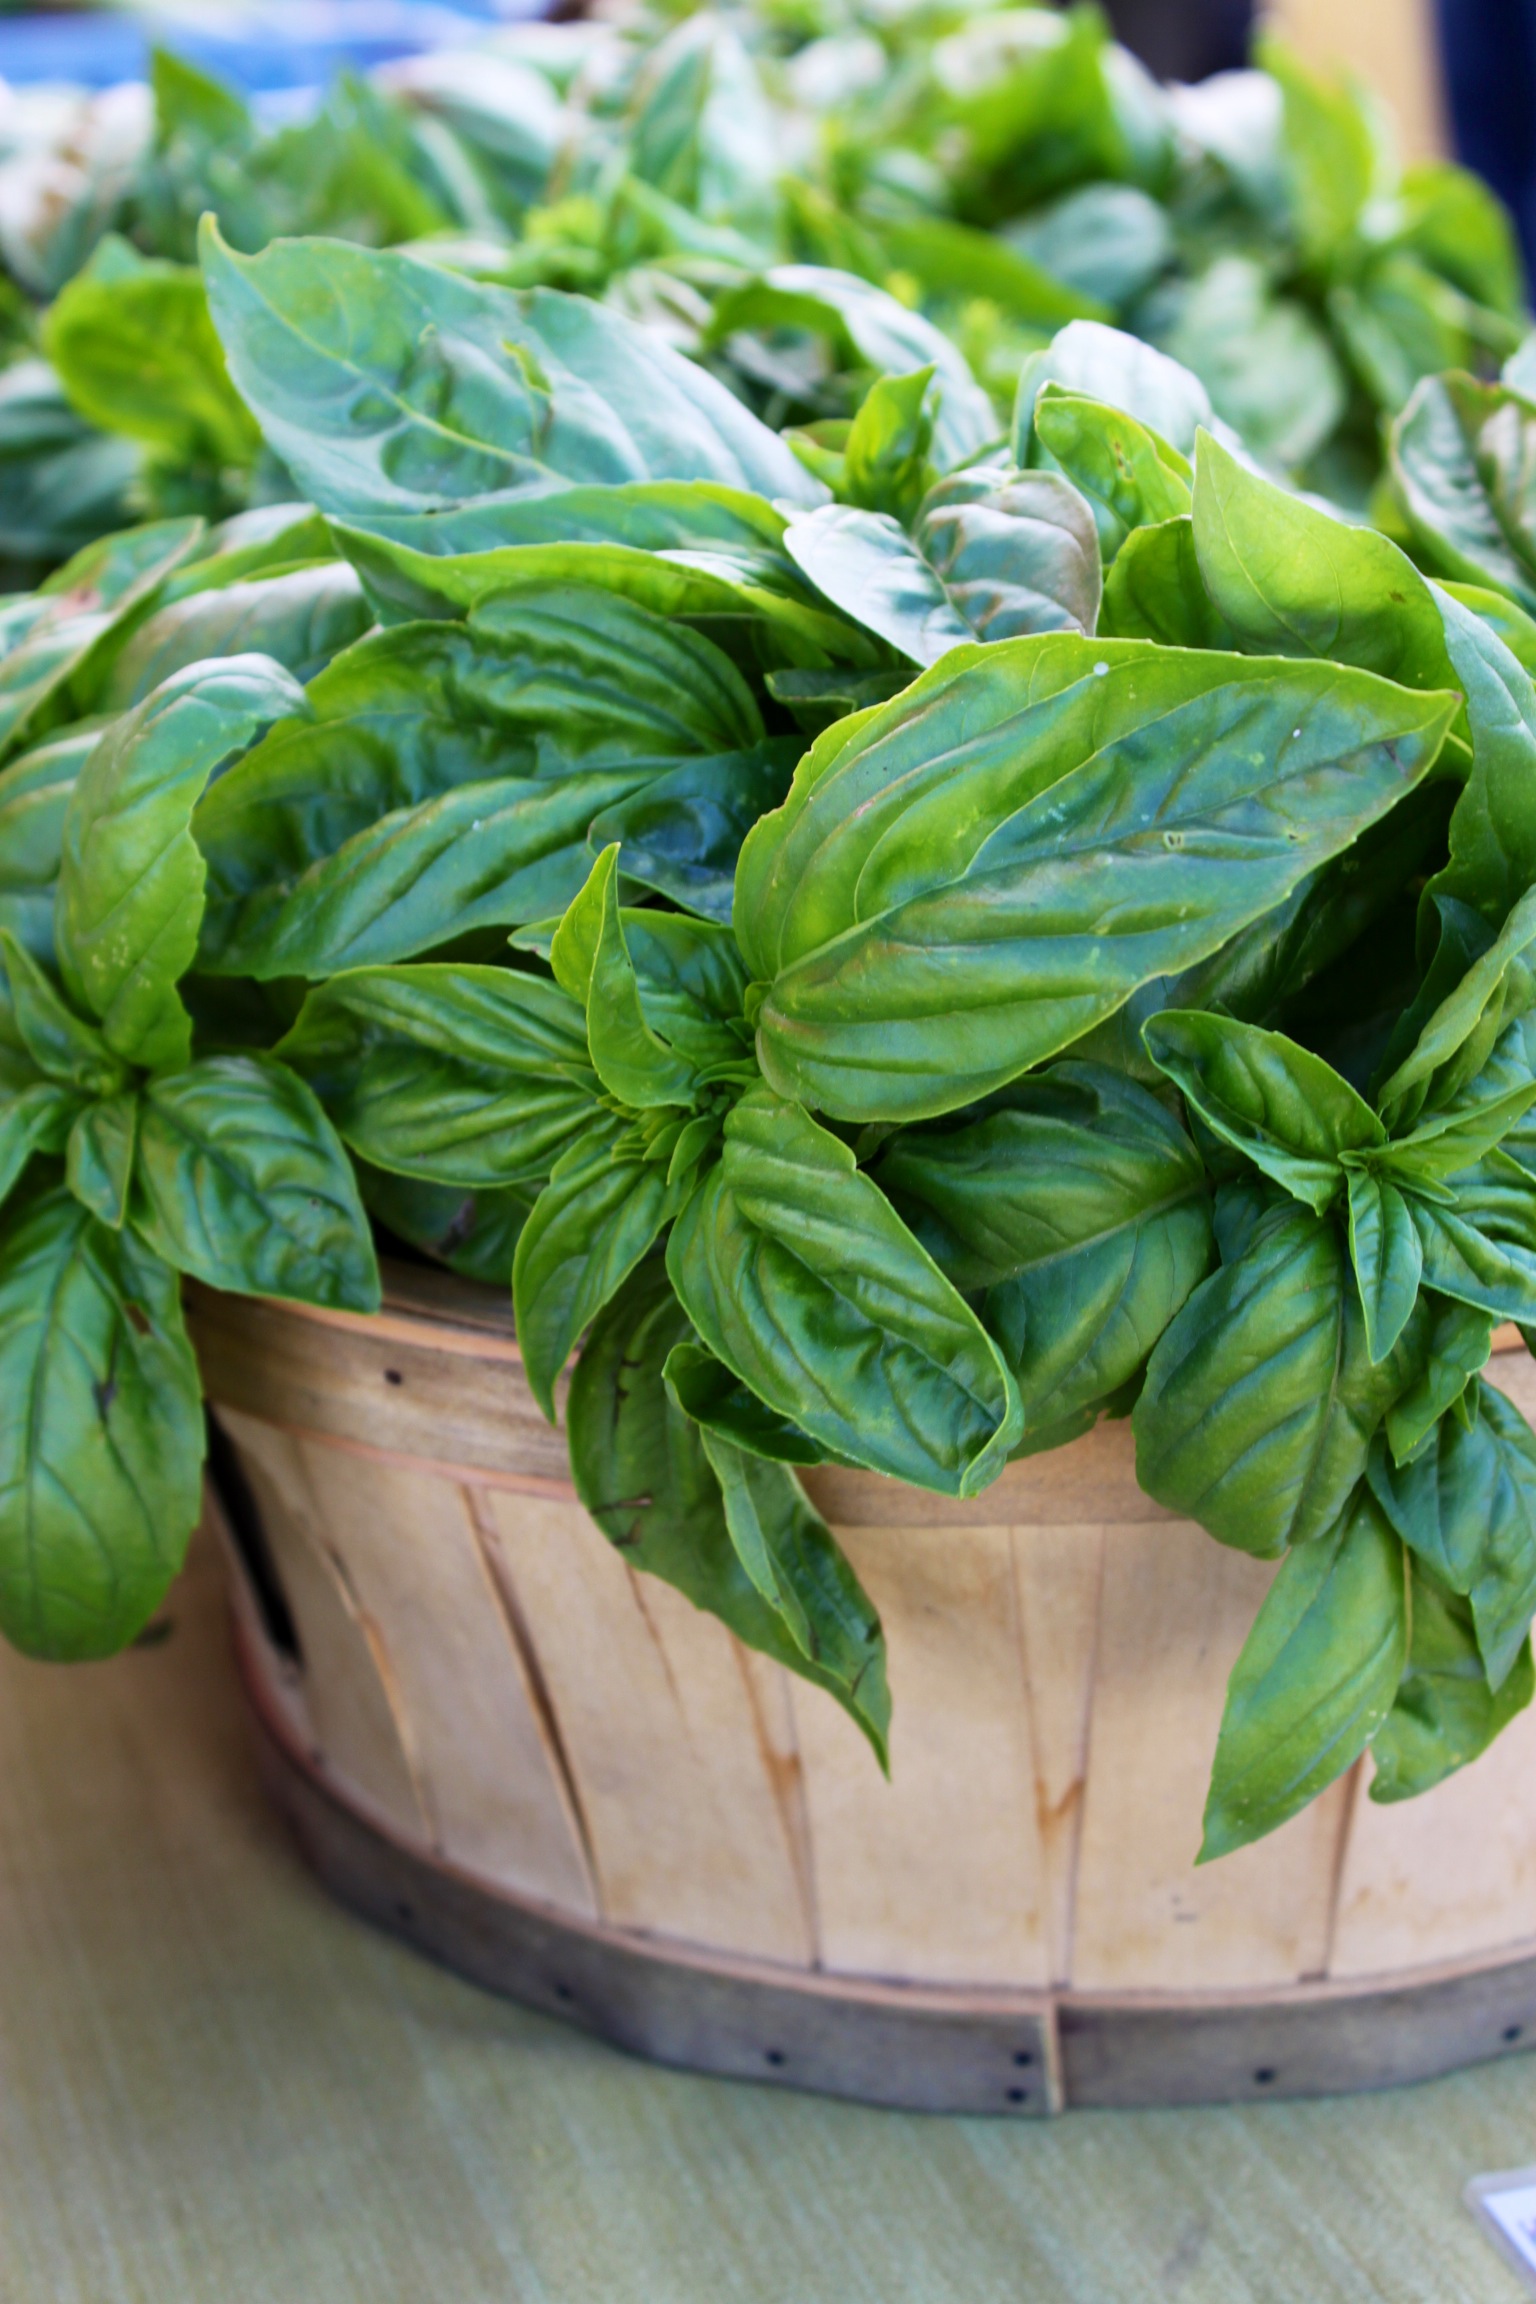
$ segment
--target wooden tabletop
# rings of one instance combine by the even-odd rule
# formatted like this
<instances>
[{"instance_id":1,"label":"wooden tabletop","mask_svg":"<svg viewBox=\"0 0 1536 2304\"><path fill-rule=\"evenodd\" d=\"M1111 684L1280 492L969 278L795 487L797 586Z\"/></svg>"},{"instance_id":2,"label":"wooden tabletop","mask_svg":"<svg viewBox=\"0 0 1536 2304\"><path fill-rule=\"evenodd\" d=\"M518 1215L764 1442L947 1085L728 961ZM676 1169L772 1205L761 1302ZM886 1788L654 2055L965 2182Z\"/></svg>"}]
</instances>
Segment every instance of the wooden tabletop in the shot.
<instances>
[{"instance_id":1,"label":"wooden tabletop","mask_svg":"<svg viewBox=\"0 0 1536 2304\"><path fill-rule=\"evenodd\" d=\"M1459 2205L1467 2176L1536 2159L1536 2060L1525 2058L1385 2098L1180 2113L1073 2115L1041 2127L903 2116L654 2071L444 1975L330 1906L300 1868L259 1797L229 1662L217 1560L201 1549L172 1599L169 1635L107 1666L61 1669L0 1660L0 2304L1163 2304L1518 2304L1519 2290Z\"/></svg>"}]
</instances>

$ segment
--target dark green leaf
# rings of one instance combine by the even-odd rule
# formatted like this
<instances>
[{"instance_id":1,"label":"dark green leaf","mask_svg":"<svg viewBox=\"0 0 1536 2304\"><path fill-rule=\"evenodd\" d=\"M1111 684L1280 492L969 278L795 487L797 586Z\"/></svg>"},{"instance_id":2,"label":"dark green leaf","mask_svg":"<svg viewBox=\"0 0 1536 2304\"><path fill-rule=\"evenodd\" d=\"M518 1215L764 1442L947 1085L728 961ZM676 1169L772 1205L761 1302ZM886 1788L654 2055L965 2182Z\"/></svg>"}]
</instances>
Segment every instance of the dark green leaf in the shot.
<instances>
[{"instance_id":1,"label":"dark green leaf","mask_svg":"<svg viewBox=\"0 0 1536 2304\"><path fill-rule=\"evenodd\" d=\"M996 1346L872 1181L858 1172L853 1153L796 1107L759 1088L737 1105L726 1122L724 1156L693 1197L674 1229L667 1257L676 1290L706 1346L771 1408L837 1454L942 1493L973 1495L995 1478L1022 1427L1018 1396Z\"/></svg>"},{"instance_id":2,"label":"dark green leaf","mask_svg":"<svg viewBox=\"0 0 1536 2304\"><path fill-rule=\"evenodd\" d=\"M1191 517L1184 516L1134 531L1126 540L1107 575L1099 629L1105 636L1154 640L1168 646L1229 650L1237 645L1236 636L1211 601L1200 572Z\"/></svg>"},{"instance_id":3,"label":"dark green leaf","mask_svg":"<svg viewBox=\"0 0 1536 2304\"><path fill-rule=\"evenodd\" d=\"M119 1231L127 1217L141 1103L136 1093L128 1092L93 1102L80 1111L70 1131L67 1149L66 1178L71 1191L104 1225Z\"/></svg>"},{"instance_id":4,"label":"dark green leaf","mask_svg":"<svg viewBox=\"0 0 1536 2304\"><path fill-rule=\"evenodd\" d=\"M190 1023L175 987L196 953L204 900L205 864L189 828L194 807L212 775L276 721L306 711L303 692L286 672L265 657L253 656L190 666L104 732L81 771L66 815L57 917L59 955L66 988L101 1020L103 1037L119 1058L152 1069L184 1063L190 1046Z\"/></svg>"},{"instance_id":5,"label":"dark green leaf","mask_svg":"<svg viewBox=\"0 0 1536 2304\"><path fill-rule=\"evenodd\" d=\"M130 638L113 666L104 701L109 708L124 709L143 701L165 678L202 659L254 652L271 657L301 681L313 680L338 653L360 637L373 620L355 573L347 563L332 561L299 568L287 574L201 591L159 608Z\"/></svg>"},{"instance_id":6,"label":"dark green leaf","mask_svg":"<svg viewBox=\"0 0 1536 2304\"><path fill-rule=\"evenodd\" d=\"M1536 1436L1506 1396L1478 1375L1468 1390L1477 1412L1470 1422L1451 1412L1441 1416L1434 1445L1408 1464L1396 1465L1381 1445L1372 1452L1369 1474L1373 1491L1403 1541L1452 1592L1468 1597L1490 1685L1500 1688L1524 1650L1536 1601Z\"/></svg>"},{"instance_id":7,"label":"dark green leaf","mask_svg":"<svg viewBox=\"0 0 1536 2304\"><path fill-rule=\"evenodd\" d=\"M155 1610L178 1567L200 1508L204 1433L198 1370L182 1324L175 1275L128 1232L113 1233L98 1223L62 1187L14 1206L0 1226L0 1388L8 1407L0 1428L0 1628L25 1652L54 1659L105 1656L131 1639Z\"/></svg>"},{"instance_id":8,"label":"dark green leaf","mask_svg":"<svg viewBox=\"0 0 1536 2304\"><path fill-rule=\"evenodd\" d=\"M1375 1735L1393 1705L1406 1657L1408 1626L1403 1549L1373 1497L1362 1487L1332 1526L1289 1552L1260 1610L1231 1678L1206 1809L1201 1862L1225 1855L1277 1828L1352 1764Z\"/></svg>"},{"instance_id":9,"label":"dark green leaf","mask_svg":"<svg viewBox=\"0 0 1536 2304\"><path fill-rule=\"evenodd\" d=\"M554 1421L554 1384L581 1335L676 1215L682 1195L659 1164L645 1162L628 1144L623 1122L605 1117L591 1126L558 1160L518 1240L513 1270L513 1290L518 1336L530 1388L548 1416Z\"/></svg>"},{"instance_id":10,"label":"dark green leaf","mask_svg":"<svg viewBox=\"0 0 1536 2304\"><path fill-rule=\"evenodd\" d=\"M686 762L593 819L588 838L595 848L619 842L621 873L693 912L725 925L731 919L736 865L743 840L755 821L784 801L803 745L799 739L774 737L752 749Z\"/></svg>"},{"instance_id":11,"label":"dark green leaf","mask_svg":"<svg viewBox=\"0 0 1536 2304\"><path fill-rule=\"evenodd\" d=\"M346 1143L376 1167L459 1187L495 1187L542 1179L573 1136L593 1115L597 1083L590 1067L582 1008L555 984L503 968L428 965L347 972L310 991L298 1020L276 1052L314 1088Z\"/></svg>"},{"instance_id":12,"label":"dark green leaf","mask_svg":"<svg viewBox=\"0 0 1536 2304\"><path fill-rule=\"evenodd\" d=\"M992 1115L954 1128L904 1131L883 1152L873 1175L954 1285L968 1292L984 1290L978 1310L1017 1379L1029 1435L1073 1417L1129 1380L1210 1265L1212 1228L1204 1172L1194 1147L1161 1103L1134 1084L1096 1066L1066 1063L1017 1083Z\"/></svg>"},{"instance_id":13,"label":"dark green leaf","mask_svg":"<svg viewBox=\"0 0 1536 2304\"><path fill-rule=\"evenodd\" d=\"M72 1092L56 1082L35 1080L15 1083L7 1080L0 1087L0 1201L5 1201L21 1178L33 1154L62 1154L79 1102Z\"/></svg>"},{"instance_id":14,"label":"dark green leaf","mask_svg":"<svg viewBox=\"0 0 1536 2304\"><path fill-rule=\"evenodd\" d=\"M1217 1540L1263 1557L1317 1537L1335 1520L1363 1472L1375 1425L1412 1376L1416 1355L1406 1344L1379 1369L1370 1362L1360 1301L1336 1229L1271 1189L1271 1199L1241 1250L1196 1289L1155 1347L1134 1416L1138 1481L1157 1501L1198 1520Z\"/></svg>"},{"instance_id":15,"label":"dark green leaf","mask_svg":"<svg viewBox=\"0 0 1536 2304\"><path fill-rule=\"evenodd\" d=\"M739 1449L774 1462L813 1465L826 1461L828 1453L789 1420L768 1407L718 1359L694 1339L677 1344L669 1354L663 1371L669 1396L695 1423Z\"/></svg>"},{"instance_id":16,"label":"dark green leaf","mask_svg":"<svg viewBox=\"0 0 1536 2304\"><path fill-rule=\"evenodd\" d=\"M1536 1684L1528 1642L1497 1692L1490 1688L1468 1606L1415 1557L1410 1558L1410 1643L1406 1668L1391 1712L1370 1745L1375 1768L1369 1797L1382 1804L1415 1797L1480 1756L1497 1735L1530 1703Z\"/></svg>"},{"instance_id":17,"label":"dark green leaf","mask_svg":"<svg viewBox=\"0 0 1536 2304\"><path fill-rule=\"evenodd\" d=\"M573 1376L567 1410L573 1475L582 1501L628 1565L661 1577L724 1622L736 1637L834 1695L869 1738L883 1767L890 1714L883 1639L871 1610L863 1654L847 1659L846 1676L838 1677L842 1655L815 1664L797 1647L782 1619L754 1587L729 1536L720 1487L704 1451L701 1432L669 1397L662 1372L671 1350L692 1335L659 1258L643 1263L596 1322ZM845 1607L857 1590L845 1565L833 1572L837 1597Z\"/></svg>"},{"instance_id":18,"label":"dark green leaf","mask_svg":"<svg viewBox=\"0 0 1536 2304\"><path fill-rule=\"evenodd\" d=\"M530 1210L534 1188L503 1187L468 1190L394 1174L353 1161L363 1201L373 1218L399 1239L465 1277L508 1292L516 1243Z\"/></svg>"},{"instance_id":19,"label":"dark green leaf","mask_svg":"<svg viewBox=\"0 0 1536 2304\"><path fill-rule=\"evenodd\" d=\"M1348 1223L1351 1256L1362 1302L1369 1355L1374 1364L1384 1360L1400 1339L1417 1301L1423 1265L1421 1244L1406 1200L1390 1181L1357 1168L1348 1175Z\"/></svg>"},{"instance_id":20,"label":"dark green leaf","mask_svg":"<svg viewBox=\"0 0 1536 2304\"><path fill-rule=\"evenodd\" d=\"M1385 1145L1383 1125L1353 1088L1326 1061L1282 1035L1217 1015L1167 1010L1148 1021L1142 1036L1153 1061L1176 1085L1209 1128L1316 1213L1324 1212L1343 1183L1339 1154Z\"/></svg>"},{"instance_id":21,"label":"dark green leaf","mask_svg":"<svg viewBox=\"0 0 1536 2304\"><path fill-rule=\"evenodd\" d=\"M379 1280L367 1222L344 1149L313 1093L289 1068L269 1057L227 1055L208 1057L147 1083L141 1102L131 1210L135 1228L164 1260L215 1288L371 1312L380 1304Z\"/></svg>"},{"instance_id":22,"label":"dark green leaf","mask_svg":"<svg viewBox=\"0 0 1536 2304\"><path fill-rule=\"evenodd\" d=\"M802 763L787 805L748 836L738 870L735 923L749 966L766 987L758 1019L759 1062L774 1087L840 1117L909 1119L963 1106L1068 1045L1121 1006L1138 986L1212 954L1401 800L1432 763L1453 708L1345 667L1195 653L1059 635L959 651L888 706L828 731Z\"/></svg>"},{"instance_id":23,"label":"dark green leaf","mask_svg":"<svg viewBox=\"0 0 1536 2304\"><path fill-rule=\"evenodd\" d=\"M1391 470L1418 548L1434 571L1504 592L1528 610L1536 611L1536 514L1530 499L1536 409L1514 392L1455 374L1426 378L1417 388L1393 428L1390 446Z\"/></svg>"},{"instance_id":24,"label":"dark green leaf","mask_svg":"<svg viewBox=\"0 0 1536 2304\"><path fill-rule=\"evenodd\" d=\"M74 1014L57 992L50 978L8 932L0 930L0 958L9 989L9 1013L16 1032L38 1070L48 1078L87 1096L110 1096L122 1085L126 1074L97 1029Z\"/></svg>"},{"instance_id":25,"label":"dark green leaf","mask_svg":"<svg viewBox=\"0 0 1536 2304\"><path fill-rule=\"evenodd\" d=\"M1454 1299L1429 1299L1429 1319L1423 1370L1388 1411L1385 1428L1392 1457L1401 1466L1425 1445L1438 1419L1460 1399L1471 1377L1483 1367L1491 1349L1493 1326L1492 1317Z\"/></svg>"}]
</instances>

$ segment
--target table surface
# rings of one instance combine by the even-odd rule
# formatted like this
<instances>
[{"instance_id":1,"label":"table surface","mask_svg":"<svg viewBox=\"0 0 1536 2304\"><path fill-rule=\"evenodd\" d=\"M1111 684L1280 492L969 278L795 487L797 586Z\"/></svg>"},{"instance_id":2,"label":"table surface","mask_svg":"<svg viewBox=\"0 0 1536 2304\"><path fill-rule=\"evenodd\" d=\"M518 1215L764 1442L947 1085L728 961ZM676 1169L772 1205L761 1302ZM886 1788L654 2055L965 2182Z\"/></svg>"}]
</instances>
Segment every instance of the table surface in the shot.
<instances>
[{"instance_id":1,"label":"table surface","mask_svg":"<svg viewBox=\"0 0 1536 2304\"><path fill-rule=\"evenodd\" d=\"M0 2304L1022 2304L1517 2304L1521 2291L1459 2203L1468 2175L1536 2161L1536 2061L1523 2057L1391 2096L1139 2115L1077 2112L1050 2124L927 2119L657 2071L458 1981L333 1907L303 1870L259 1793L231 1667L218 1560L201 1546L171 1600L169 1635L105 1666L63 1668L0 1660Z\"/></svg>"}]
</instances>

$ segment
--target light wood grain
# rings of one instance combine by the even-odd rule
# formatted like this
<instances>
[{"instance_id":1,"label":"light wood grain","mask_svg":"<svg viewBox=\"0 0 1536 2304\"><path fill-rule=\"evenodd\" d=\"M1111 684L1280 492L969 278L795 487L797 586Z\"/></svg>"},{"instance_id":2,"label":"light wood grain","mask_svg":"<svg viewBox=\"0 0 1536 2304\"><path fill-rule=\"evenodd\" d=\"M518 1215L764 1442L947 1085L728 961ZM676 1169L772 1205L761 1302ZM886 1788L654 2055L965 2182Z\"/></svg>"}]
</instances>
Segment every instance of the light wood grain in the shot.
<instances>
[{"instance_id":1,"label":"light wood grain","mask_svg":"<svg viewBox=\"0 0 1536 2304\"><path fill-rule=\"evenodd\" d=\"M319 1745L318 1757L349 1794L413 1840L430 1843L429 1820L398 1707L381 1665L381 1642L326 1542L325 1515L312 1489L300 1444L233 1409L220 1412L249 1480L278 1575L292 1612L302 1653L306 1709Z\"/></svg>"},{"instance_id":2,"label":"light wood grain","mask_svg":"<svg viewBox=\"0 0 1536 2304\"><path fill-rule=\"evenodd\" d=\"M1012 1543L1035 1774L1037 1821L1045 1888L1051 1980L1065 1985L1072 1973L1073 1916L1103 1580L1108 1532L1100 1526L1014 1528Z\"/></svg>"},{"instance_id":3,"label":"light wood grain","mask_svg":"<svg viewBox=\"0 0 1536 2304\"><path fill-rule=\"evenodd\" d=\"M578 1506L488 1492L482 1503L536 1652L585 1819L602 1915L612 1922L804 1966L814 1958L813 1931L803 1889L803 1839L794 1813L799 1776L786 1747L783 1720L764 1716L759 1676L723 1627L658 1580L634 1576Z\"/></svg>"},{"instance_id":4,"label":"light wood grain","mask_svg":"<svg viewBox=\"0 0 1536 2304\"><path fill-rule=\"evenodd\" d=\"M295 1444L331 1549L380 1643L407 1732L436 1847L450 1859L578 1913L595 1914L595 1900L576 1817L541 1727L520 1657L477 1540L471 1504L464 1491L441 1479L362 1461L310 1441Z\"/></svg>"},{"instance_id":5,"label":"light wood grain","mask_svg":"<svg viewBox=\"0 0 1536 2304\"><path fill-rule=\"evenodd\" d=\"M1072 1983L1082 1989L1208 1990L1283 1983L1319 1969L1325 1961L1343 1788L1336 1788L1268 1839L1196 1870L1204 1802L1227 1680L1274 1570L1214 1543L1193 1523L1108 1533L1075 1908Z\"/></svg>"},{"instance_id":6,"label":"light wood grain","mask_svg":"<svg viewBox=\"0 0 1536 2304\"><path fill-rule=\"evenodd\" d=\"M1041 1985L1051 1980L1045 1882L1036 1811L1036 1773L1020 1640L1010 1528L899 1528L844 1527L836 1531L883 1620L894 1702L890 1782L882 1780L863 1737L826 1697L801 1683L792 1690L810 1822L818 1931L824 1965L832 1971L943 1983Z\"/></svg>"}]
</instances>

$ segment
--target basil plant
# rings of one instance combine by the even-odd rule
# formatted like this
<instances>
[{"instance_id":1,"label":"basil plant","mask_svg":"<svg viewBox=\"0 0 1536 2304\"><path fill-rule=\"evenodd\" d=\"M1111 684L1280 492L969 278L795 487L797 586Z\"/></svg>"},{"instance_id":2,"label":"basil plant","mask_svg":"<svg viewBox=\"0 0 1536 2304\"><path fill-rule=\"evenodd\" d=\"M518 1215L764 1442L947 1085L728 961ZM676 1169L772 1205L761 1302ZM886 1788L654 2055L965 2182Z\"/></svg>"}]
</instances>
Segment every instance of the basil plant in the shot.
<instances>
[{"instance_id":1,"label":"basil plant","mask_svg":"<svg viewBox=\"0 0 1536 2304\"><path fill-rule=\"evenodd\" d=\"M1024 365L1007 435L985 437L960 355L881 369L815 471L715 376L623 313L571 293L483 284L409 255L297 240L241 257L205 228L203 279L234 391L293 498L227 520L167 519L92 545L34 594L0 605L0 1452L0 1625L34 1654L99 1655L135 1635L159 1601L197 1512L203 1424L179 1281L366 1312L380 1301L376 1239L511 1290L529 1385L551 1416L562 1397L577 1491L616 1546L843 1705L884 1760L890 1708L879 1619L799 1478L807 1466L852 1464L950 1497L977 1495L1014 1460L1129 1416L1147 1493L1278 1569L1231 1681L1206 1820L1207 1857L1269 1832L1371 1747L1375 1798L1408 1797L1474 1758L1532 1694L1536 1439L1483 1372L1497 1322L1536 1326L1536 630L1520 591L1536 528L1520 489L1528 402L1516 357L1480 447L1410 402L1392 445L1402 546L1264 478L1187 369L1102 323L1073 321Z\"/></svg>"}]
</instances>

